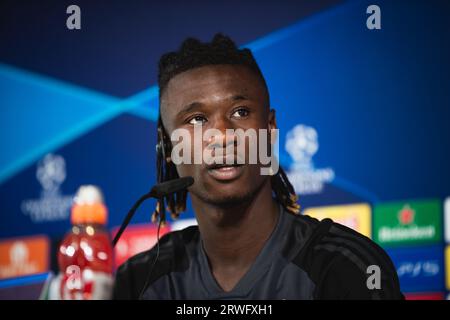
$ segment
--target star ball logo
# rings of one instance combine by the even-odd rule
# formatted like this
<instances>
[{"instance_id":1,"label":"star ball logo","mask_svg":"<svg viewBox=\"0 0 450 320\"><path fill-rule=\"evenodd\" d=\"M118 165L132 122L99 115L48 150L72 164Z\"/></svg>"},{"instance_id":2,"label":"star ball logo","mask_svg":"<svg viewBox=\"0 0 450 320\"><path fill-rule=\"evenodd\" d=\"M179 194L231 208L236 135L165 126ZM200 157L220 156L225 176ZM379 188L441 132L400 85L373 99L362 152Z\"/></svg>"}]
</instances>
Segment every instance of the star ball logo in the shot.
<instances>
[{"instance_id":1,"label":"star ball logo","mask_svg":"<svg viewBox=\"0 0 450 320\"><path fill-rule=\"evenodd\" d=\"M24 200L21 205L22 212L30 217L32 221L36 223L41 222L58 221L68 219L70 212L70 208L72 204L72 196L64 195L61 194L60 187L66 178L66 166L64 158L50 153L45 156L38 164L37 167L36 178L40 183L42 188L40 198L34 199Z\"/></svg>"},{"instance_id":2,"label":"star ball logo","mask_svg":"<svg viewBox=\"0 0 450 320\"><path fill-rule=\"evenodd\" d=\"M297 194L301 195L316 194L322 192L325 184L332 182L335 176L334 170L331 168L315 168L312 158L317 153L319 148L318 135L317 131L312 127L301 124L298 124L287 133L286 137L285 148L293 161L287 173L288 177L297 193Z\"/></svg>"}]
</instances>

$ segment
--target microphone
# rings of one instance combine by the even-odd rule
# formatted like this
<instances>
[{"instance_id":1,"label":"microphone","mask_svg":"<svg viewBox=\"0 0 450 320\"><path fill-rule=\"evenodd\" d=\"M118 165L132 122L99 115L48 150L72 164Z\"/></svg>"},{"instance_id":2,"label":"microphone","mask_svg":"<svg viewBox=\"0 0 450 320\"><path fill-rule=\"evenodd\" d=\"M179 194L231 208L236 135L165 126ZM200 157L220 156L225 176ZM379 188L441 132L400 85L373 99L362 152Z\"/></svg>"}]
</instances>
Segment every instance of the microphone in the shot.
<instances>
[{"instance_id":1,"label":"microphone","mask_svg":"<svg viewBox=\"0 0 450 320\"><path fill-rule=\"evenodd\" d=\"M189 187L194 183L194 179L189 176L171 180L155 185L148 193L141 196L138 200L132 207L125 218L120 227L112 242L113 247L115 247L122 234L129 223L135 212L142 203L146 200L150 198L155 198L162 201L162 198L169 195L183 190Z\"/></svg>"},{"instance_id":2,"label":"microphone","mask_svg":"<svg viewBox=\"0 0 450 320\"><path fill-rule=\"evenodd\" d=\"M156 198L160 198L168 195L174 193L181 191L187 188L193 184L194 183L194 179L192 177L189 176L176 179L171 180L155 185L149 193L153 193Z\"/></svg>"}]
</instances>

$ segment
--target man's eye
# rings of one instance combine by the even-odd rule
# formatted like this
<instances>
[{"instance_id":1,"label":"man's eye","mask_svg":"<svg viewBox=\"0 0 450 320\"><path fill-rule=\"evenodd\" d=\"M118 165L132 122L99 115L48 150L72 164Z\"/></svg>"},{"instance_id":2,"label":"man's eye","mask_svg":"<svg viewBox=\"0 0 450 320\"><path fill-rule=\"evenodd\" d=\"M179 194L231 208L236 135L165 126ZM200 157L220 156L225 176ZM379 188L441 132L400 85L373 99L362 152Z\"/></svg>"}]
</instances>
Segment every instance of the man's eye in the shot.
<instances>
[{"instance_id":1,"label":"man's eye","mask_svg":"<svg viewBox=\"0 0 450 320\"><path fill-rule=\"evenodd\" d=\"M196 116L194 117L189 120L189 124L196 125L200 125L204 123L205 121L206 123L206 118L202 116Z\"/></svg>"},{"instance_id":2,"label":"man's eye","mask_svg":"<svg viewBox=\"0 0 450 320\"><path fill-rule=\"evenodd\" d=\"M240 118L248 116L249 112L249 111L243 108L241 108L237 110L231 115L234 117Z\"/></svg>"}]
</instances>

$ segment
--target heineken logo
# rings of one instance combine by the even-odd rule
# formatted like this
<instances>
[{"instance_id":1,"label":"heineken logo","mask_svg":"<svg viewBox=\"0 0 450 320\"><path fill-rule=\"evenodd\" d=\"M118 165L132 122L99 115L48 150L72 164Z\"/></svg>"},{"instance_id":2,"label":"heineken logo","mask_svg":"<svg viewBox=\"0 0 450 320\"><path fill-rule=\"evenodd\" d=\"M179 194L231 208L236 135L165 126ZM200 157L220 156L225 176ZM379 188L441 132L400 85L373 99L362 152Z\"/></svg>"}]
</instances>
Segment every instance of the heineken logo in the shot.
<instances>
[{"instance_id":1,"label":"heineken logo","mask_svg":"<svg viewBox=\"0 0 450 320\"><path fill-rule=\"evenodd\" d=\"M374 240L382 244L393 244L436 243L442 239L441 204L439 200L432 199L430 200L420 200L404 202L399 202L381 203L375 206L374 211Z\"/></svg>"},{"instance_id":2,"label":"heineken logo","mask_svg":"<svg viewBox=\"0 0 450 320\"><path fill-rule=\"evenodd\" d=\"M415 226L413 227L403 228L399 228L381 227L379 233L379 237L380 241L387 242L397 241L414 240L425 240L430 239L434 237L436 232L434 226L427 226L421 227Z\"/></svg>"},{"instance_id":3,"label":"heineken logo","mask_svg":"<svg viewBox=\"0 0 450 320\"><path fill-rule=\"evenodd\" d=\"M381 227L379 237L381 241L388 242L396 241L413 240L424 240L429 239L434 237L435 233L435 229L433 225L425 226L417 226L413 224L415 216L415 210L412 209L408 203L398 212L398 220L401 226L392 228L386 227Z\"/></svg>"}]
</instances>

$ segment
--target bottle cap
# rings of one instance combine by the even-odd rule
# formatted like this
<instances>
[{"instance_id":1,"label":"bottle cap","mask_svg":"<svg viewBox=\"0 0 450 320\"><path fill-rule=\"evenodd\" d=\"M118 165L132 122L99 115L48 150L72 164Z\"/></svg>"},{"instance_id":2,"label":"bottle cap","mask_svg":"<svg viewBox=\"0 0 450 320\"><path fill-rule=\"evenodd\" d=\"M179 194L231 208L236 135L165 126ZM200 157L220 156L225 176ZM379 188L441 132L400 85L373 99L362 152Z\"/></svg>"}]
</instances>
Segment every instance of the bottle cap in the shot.
<instances>
[{"instance_id":1,"label":"bottle cap","mask_svg":"<svg viewBox=\"0 0 450 320\"><path fill-rule=\"evenodd\" d=\"M103 202L103 197L101 192L99 188L93 185L84 185L79 188L74 198L74 202L71 213L71 220L72 224L86 224L93 223L105 225L107 221L107 209Z\"/></svg>"}]
</instances>

